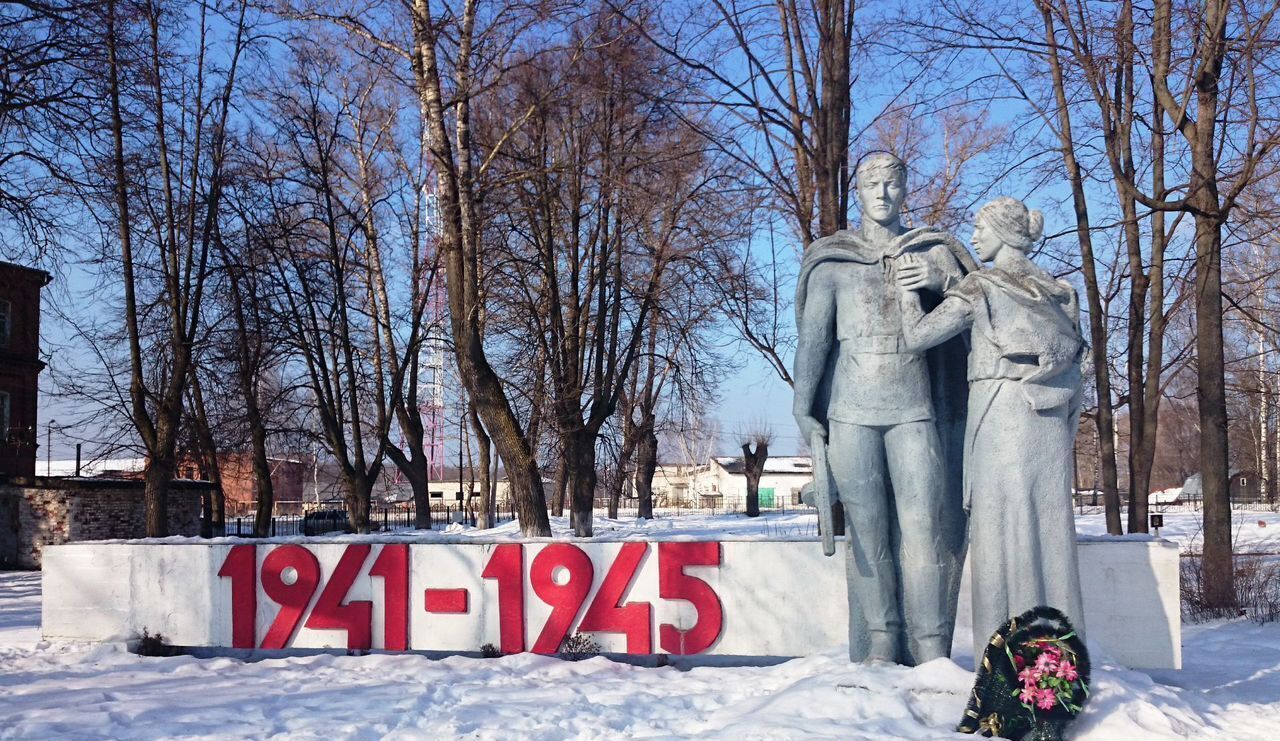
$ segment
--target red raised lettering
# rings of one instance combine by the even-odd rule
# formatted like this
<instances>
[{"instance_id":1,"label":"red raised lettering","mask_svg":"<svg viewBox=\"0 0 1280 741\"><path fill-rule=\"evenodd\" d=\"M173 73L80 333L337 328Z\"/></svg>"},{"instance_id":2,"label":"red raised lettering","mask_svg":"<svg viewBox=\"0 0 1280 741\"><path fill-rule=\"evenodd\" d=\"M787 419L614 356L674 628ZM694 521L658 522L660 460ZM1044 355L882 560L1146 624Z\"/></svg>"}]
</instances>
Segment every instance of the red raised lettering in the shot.
<instances>
[{"instance_id":1,"label":"red raised lettering","mask_svg":"<svg viewBox=\"0 0 1280 741\"><path fill-rule=\"evenodd\" d=\"M256 600L257 592L256 569L256 545L239 545L232 546L217 576L231 579L232 617L232 643L234 648L254 648L256 644Z\"/></svg>"},{"instance_id":2,"label":"red raised lettering","mask_svg":"<svg viewBox=\"0 0 1280 741\"><path fill-rule=\"evenodd\" d=\"M498 580L498 600L500 631L500 651L505 654L521 653L525 650L523 546L519 544L505 544L496 546L482 574L483 578Z\"/></svg>"},{"instance_id":3,"label":"red raised lettering","mask_svg":"<svg viewBox=\"0 0 1280 741\"><path fill-rule=\"evenodd\" d=\"M354 544L347 546L307 620L306 626L315 629L330 629L345 630L347 634L347 649L352 650L368 650L371 646L372 601L364 600L344 603L345 598L361 569L371 550L371 546L366 544Z\"/></svg>"},{"instance_id":4,"label":"red raised lettering","mask_svg":"<svg viewBox=\"0 0 1280 741\"><path fill-rule=\"evenodd\" d=\"M384 646L386 650L399 651L408 650L409 569L409 546L404 544L382 546L370 570L371 576L383 578L384 636Z\"/></svg>"},{"instance_id":5,"label":"red raised lettering","mask_svg":"<svg viewBox=\"0 0 1280 741\"><path fill-rule=\"evenodd\" d=\"M263 591L268 598L280 605L280 609L262 641L261 649L284 649L291 641L299 622L318 586L320 578L320 568L316 556L300 545L284 545L274 548L265 558L262 565L261 582ZM292 568L297 576L292 583L284 583L283 573L286 568Z\"/></svg>"},{"instance_id":6,"label":"red raised lettering","mask_svg":"<svg viewBox=\"0 0 1280 741\"><path fill-rule=\"evenodd\" d=\"M685 573L684 569L689 566L720 566L721 552L719 542L669 542L658 544L659 593L662 598L684 600L693 604L698 614L694 626L683 631L670 624L661 624L659 631L661 648L670 654L685 655L701 653L714 644L722 630L723 610L715 591L703 580Z\"/></svg>"},{"instance_id":7,"label":"red raised lettering","mask_svg":"<svg viewBox=\"0 0 1280 741\"><path fill-rule=\"evenodd\" d=\"M535 593L544 602L552 607L552 611L532 649L534 653L550 654L558 651L588 594L593 580L594 570L591 562L586 553L576 546L565 543L553 543L543 548L533 560L530 571L530 583ZM552 576L559 566L567 570L566 584L557 584Z\"/></svg>"},{"instance_id":8,"label":"red raised lettering","mask_svg":"<svg viewBox=\"0 0 1280 741\"><path fill-rule=\"evenodd\" d=\"M648 548L646 543L630 542L623 545L579 625L579 631L622 633L627 637L627 652L631 654L651 654L651 605L646 602L630 602L623 606L622 601L630 587Z\"/></svg>"}]
</instances>

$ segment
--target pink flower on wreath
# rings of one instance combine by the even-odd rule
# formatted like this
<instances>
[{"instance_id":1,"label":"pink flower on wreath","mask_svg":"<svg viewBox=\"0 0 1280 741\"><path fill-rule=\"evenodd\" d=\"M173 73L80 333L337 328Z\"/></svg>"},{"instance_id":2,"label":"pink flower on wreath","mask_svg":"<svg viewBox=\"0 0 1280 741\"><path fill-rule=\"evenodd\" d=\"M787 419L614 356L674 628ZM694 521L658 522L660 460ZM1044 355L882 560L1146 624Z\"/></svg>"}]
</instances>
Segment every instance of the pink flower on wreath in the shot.
<instances>
[{"instance_id":1,"label":"pink flower on wreath","mask_svg":"<svg viewBox=\"0 0 1280 741\"><path fill-rule=\"evenodd\" d=\"M1045 672L1053 672L1056 668L1056 659L1046 651L1038 656L1035 663L1036 669Z\"/></svg>"},{"instance_id":2,"label":"pink flower on wreath","mask_svg":"<svg viewBox=\"0 0 1280 741\"><path fill-rule=\"evenodd\" d=\"M1036 706L1043 710L1050 710L1057 704L1057 696L1055 691L1051 689L1041 689L1036 694Z\"/></svg>"},{"instance_id":3,"label":"pink flower on wreath","mask_svg":"<svg viewBox=\"0 0 1280 741\"><path fill-rule=\"evenodd\" d=\"M1061 679L1071 682L1076 681L1079 675L1076 667L1068 660L1065 660L1059 663L1056 672L1056 676Z\"/></svg>"},{"instance_id":4,"label":"pink flower on wreath","mask_svg":"<svg viewBox=\"0 0 1280 741\"><path fill-rule=\"evenodd\" d=\"M1032 705L1038 700L1039 692L1037 689L1031 686L1025 686L1019 696L1019 701L1026 705Z\"/></svg>"},{"instance_id":5,"label":"pink flower on wreath","mask_svg":"<svg viewBox=\"0 0 1280 741\"><path fill-rule=\"evenodd\" d=\"M1042 674L1029 667L1025 668L1017 675L1019 680L1026 686L1030 686L1035 687Z\"/></svg>"}]
</instances>

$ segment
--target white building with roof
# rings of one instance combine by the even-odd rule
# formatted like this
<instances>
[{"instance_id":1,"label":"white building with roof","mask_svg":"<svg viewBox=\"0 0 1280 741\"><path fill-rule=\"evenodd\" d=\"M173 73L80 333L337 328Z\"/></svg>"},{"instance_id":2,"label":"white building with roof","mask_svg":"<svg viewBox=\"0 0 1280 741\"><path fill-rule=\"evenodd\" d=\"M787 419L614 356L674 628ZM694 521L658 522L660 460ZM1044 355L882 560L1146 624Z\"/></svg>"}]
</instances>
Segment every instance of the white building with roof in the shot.
<instances>
[{"instance_id":1,"label":"white building with roof","mask_svg":"<svg viewBox=\"0 0 1280 741\"><path fill-rule=\"evenodd\" d=\"M701 464L666 464L658 466L653 481L655 508L680 507L736 510L744 510L747 490L743 458L721 455ZM767 459L760 483L760 508L767 509L801 507L800 490L812 477L812 462L808 456L777 456Z\"/></svg>"}]
</instances>

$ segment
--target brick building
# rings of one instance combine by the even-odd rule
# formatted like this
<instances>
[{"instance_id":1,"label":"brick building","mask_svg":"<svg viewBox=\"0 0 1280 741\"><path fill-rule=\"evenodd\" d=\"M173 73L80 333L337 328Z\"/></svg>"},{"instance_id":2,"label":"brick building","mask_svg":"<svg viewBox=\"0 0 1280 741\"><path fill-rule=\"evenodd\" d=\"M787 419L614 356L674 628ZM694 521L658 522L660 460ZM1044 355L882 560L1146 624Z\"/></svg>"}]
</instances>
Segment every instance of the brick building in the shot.
<instances>
[{"instance_id":1,"label":"brick building","mask_svg":"<svg viewBox=\"0 0 1280 741\"><path fill-rule=\"evenodd\" d=\"M256 511L258 496L258 482L253 470L252 453L225 453L219 455L219 467L228 516L247 515ZM308 466L302 460L274 457L269 457L274 508L275 514L302 514L304 481ZM186 471L188 478L196 478L197 473L192 466L192 471Z\"/></svg>"},{"instance_id":2,"label":"brick building","mask_svg":"<svg viewBox=\"0 0 1280 741\"><path fill-rule=\"evenodd\" d=\"M43 477L15 477L0 481L0 569L14 568L39 569L44 546L88 540L141 538L145 536L145 507L142 481L122 479L55 478ZM200 502L211 486L206 482L176 481L171 484L168 509L169 531L171 535L196 536L200 531Z\"/></svg>"},{"instance_id":3,"label":"brick building","mask_svg":"<svg viewBox=\"0 0 1280 741\"><path fill-rule=\"evenodd\" d=\"M34 476L37 451L37 433L38 376L45 366L39 357L40 290L51 281L46 272L0 261L0 475Z\"/></svg>"},{"instance_id":4,"label":"brick building","mask_svg":"<svg viewBox=\"0 0 1280 741\"><path fill-rule=\"evenodd\" d=\"M217 456L227 516L251 515L256 511L258 496L258 484L253 468L252 454L247 452L222 452ZM42 476L142 480L147 466L147 458L93 458L81 463L78 469L76 460L52 460L48 464L42 459L36 461L36 473ZM303 509L304 486L310 466L302 460L272 456L268 458L271 474L275 514L301 514ZM208 482L208 473L197 459L188 456L179 459L175 471L175 480Z\"/></svg>"}]
</instances>

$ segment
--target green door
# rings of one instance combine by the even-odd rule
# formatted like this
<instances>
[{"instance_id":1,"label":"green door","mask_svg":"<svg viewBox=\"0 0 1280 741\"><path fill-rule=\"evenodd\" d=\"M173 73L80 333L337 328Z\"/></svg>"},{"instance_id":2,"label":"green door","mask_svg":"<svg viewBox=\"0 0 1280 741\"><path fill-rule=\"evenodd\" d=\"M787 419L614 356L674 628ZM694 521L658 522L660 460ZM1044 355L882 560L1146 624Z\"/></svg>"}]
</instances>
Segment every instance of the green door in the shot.
<instances>
[{"instance_id":1,"label":"green door","mask_svg":"<svg viewBox=\"0 0 1280 741\"><path fill-rule=\"evenodd\" d=\"M762 487L758 489L759 499L759 506L762 508L771 508L775 506L774 501L774 487Z\"/></svg>"}]
</instances>

